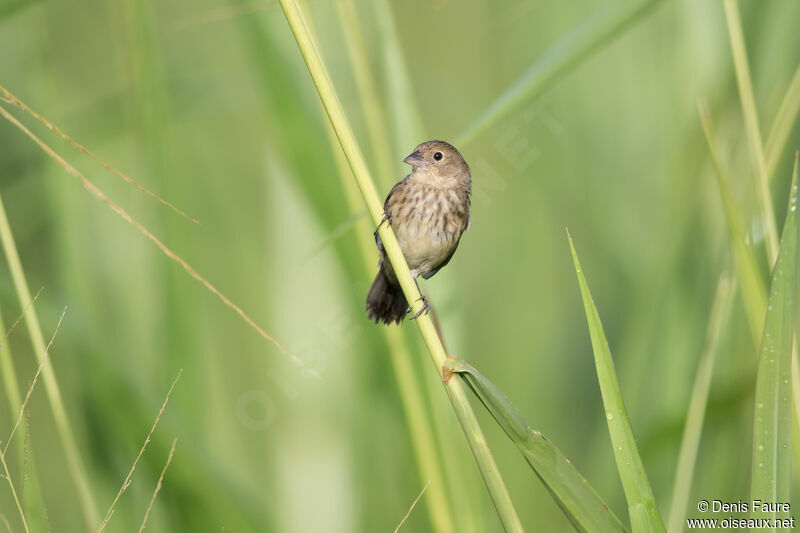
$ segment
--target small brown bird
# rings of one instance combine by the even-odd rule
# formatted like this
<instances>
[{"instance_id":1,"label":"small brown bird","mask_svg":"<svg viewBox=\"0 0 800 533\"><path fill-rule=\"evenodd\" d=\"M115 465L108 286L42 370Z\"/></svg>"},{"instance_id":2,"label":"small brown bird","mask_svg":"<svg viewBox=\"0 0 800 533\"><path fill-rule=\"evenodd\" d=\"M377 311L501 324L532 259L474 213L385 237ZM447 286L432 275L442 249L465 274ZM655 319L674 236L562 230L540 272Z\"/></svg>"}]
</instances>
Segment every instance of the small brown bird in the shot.
<instances>
[{"instance_id":1,"label":"small brown bird","mask_svg":"<svg viewBox=\"0 0 800 533\"><path fill-rule=\"evenodd\" d=\"M463 233L470 225L470 204L471 182L470 169L456 148L446 142L434 140L419 144L403 161L412 166L412 172L390 190L384 205L385 220L391 225L416 283L418 275L427 280L448 263L454 254ZM406 300L393 269L386 256L383 244L376 230L375 236L380 256L379 270L367 295L366 306L368 317L378 323L399 323L409 310ZM423 296L424 307L414 318L430 307Z\"/></svg>"}]
</instances>

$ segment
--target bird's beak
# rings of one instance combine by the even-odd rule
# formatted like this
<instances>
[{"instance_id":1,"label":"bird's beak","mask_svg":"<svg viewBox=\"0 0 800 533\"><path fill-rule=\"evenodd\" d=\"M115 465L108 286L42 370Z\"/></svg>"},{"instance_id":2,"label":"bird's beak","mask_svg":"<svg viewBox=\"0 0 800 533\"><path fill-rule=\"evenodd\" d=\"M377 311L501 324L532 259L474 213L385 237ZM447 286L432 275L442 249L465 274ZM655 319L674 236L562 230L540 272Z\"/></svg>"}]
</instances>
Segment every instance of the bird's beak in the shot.
<instances>
[{"instance_id":1,"label":"bird's beak","mask_svg":"<svg viewBox=\"0 0 800 533\"><path fill-rule=\"evenodd\" d=\"M415 151L407 156L403 161L403 162L415 167L423 167L429 165L422 156L419 151Z\"/></svg>"}]
</instances>

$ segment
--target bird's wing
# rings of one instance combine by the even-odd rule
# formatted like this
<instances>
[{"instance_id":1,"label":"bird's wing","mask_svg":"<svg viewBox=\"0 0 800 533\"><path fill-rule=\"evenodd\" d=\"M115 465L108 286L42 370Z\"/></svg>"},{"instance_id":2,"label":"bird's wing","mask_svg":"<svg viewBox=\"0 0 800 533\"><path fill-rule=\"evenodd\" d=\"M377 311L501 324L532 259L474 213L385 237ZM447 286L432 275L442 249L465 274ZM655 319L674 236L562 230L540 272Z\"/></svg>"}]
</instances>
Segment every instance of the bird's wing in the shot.
<instances>
[{"instance_id":1,"label":"bird's wing","mask_svg":"<svg viewBox=\"0 0 800 533\"><path fill-rule=\"evenodd\" d=\"M387 195L384 204L384 216L388 217L393 194L405 183L407 176L405 178L394 185ZM381 256L381 259L384 260L385 252L383 244L379 234L376 227L376 230L374 234L377 247Z\"/></svg>"}]
</instances>

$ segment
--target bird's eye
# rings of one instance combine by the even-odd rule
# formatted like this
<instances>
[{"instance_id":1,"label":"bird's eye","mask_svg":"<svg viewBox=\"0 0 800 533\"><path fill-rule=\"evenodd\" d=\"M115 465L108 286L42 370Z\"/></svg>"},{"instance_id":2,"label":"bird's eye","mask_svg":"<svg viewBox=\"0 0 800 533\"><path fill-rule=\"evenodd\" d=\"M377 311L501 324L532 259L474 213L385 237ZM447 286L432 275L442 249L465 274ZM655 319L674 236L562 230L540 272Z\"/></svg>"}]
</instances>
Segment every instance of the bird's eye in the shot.
<instances>
[{"instance_id":1,"label":"bird's eye","mask_svg":"<svg viewBox=\"0 0 800 533\"><path fill-rule=\"evenodd\" d=\"M433 157L437 161L441 160L443 158L443 154L440 152L436 152Z\"/></svg>"}]
</instances>

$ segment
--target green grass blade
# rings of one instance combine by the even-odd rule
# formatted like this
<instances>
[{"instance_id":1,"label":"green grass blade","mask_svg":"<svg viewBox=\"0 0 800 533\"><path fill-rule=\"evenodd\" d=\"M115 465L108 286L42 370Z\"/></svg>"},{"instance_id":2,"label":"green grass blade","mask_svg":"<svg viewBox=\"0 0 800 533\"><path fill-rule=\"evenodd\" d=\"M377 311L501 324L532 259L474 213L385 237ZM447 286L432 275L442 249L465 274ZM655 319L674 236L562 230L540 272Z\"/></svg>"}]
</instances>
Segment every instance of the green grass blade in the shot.
<instances>
[{"instance_id":1,"label":"green grass blade","mask_svg":"<svg viewBox=\"0 0 800 533\"><path fill-rule=\"evenodd\" d=\"M736 270L742 287L742 294L751 334L755 344L761 337L763 318L767 304L767 296L752 248L746 243L745 219L731 192L729 180L723 168L715 147L712 125L708 112L704 105L700 104L699 111L701 122L712 160L729 232Z\"/></svg>"},{"instance_id":2,"label":"green grass blade","mask_svg":"<svg viewBox=\"0 0 800 533\"><path fill-rule=\"evenodd\" d=\"M767 166L767 174L771 179L774 174L779 160L790 134L794 123L800 110L800 65L796 71L785 96L781 103L774 122L767 137L767 142L765 147Z\"/></svg>"},{"instance_id":3,"label":"green grass blade","mask_svg":"<svg viewBox=\"0 0 800 533\"><path fill-rule=\"evenodd\" d=\"M797 199L797 163L796 159L793 174L789 206L777 259L774 269L759 358L755 397L755 419L753 431L753 442L751 499L766 502L789 502L791 473L790 459L791 455L791 360L793 337L794 315L798 301L796 280L797 276L798 220L796 215ZM752 509L751 516L755 518L788 518L789 514L772 511L768 512Z\"/></svg>"},{"instance_id":4,"label":"green grass blade","mask_svg":"<svg viewBox=\"0 0 800 533\"><path fill-rule=\"evenodd\" d=\"M55 422L58 433L67 461L67 466L74 485L84 518L88 527L93 529L98 521L98 512L91 491L86 468L80 455L76 439L67 415L65 405L51 361L47 361L42 368L42 379ZM3 203L0 197L0 237L20 304L24 308L32 299L31 295ZM46 351L44 338L35 307L31 307L24 316L36 358L39 363L45 357Z\"/></svg>"},{"instance_id":5,"label":"green grass blade","mask_svg":"<svg viewBox=\"0 0 800 533\"><path fill-rule=\"evenodd\" d=\"M21 497L27 521L34 531L43 531L47 527L44 520L44 507L37 467L33 451L25 446L18 446L18 462L25 471L25 482L21 488ZM2 314L0 312L0 333L5 339L0 342L0 373L11 413L19 413L23 403L22 396L17 381L17 375L12 354L8 341L8 335Z\"/></svg>"},{"instance_id":6,"label":"green grass blade","mask_svg":"<svg viewBox=\"0 0 800 533\"><path fill-rule=\"evenodd\" d=\"M774 262L777 252L777 232L774 211L770 194L766 162L753 91L737 0L724 0L725 12L739 91L741 105L744 118L747 137L755 165L757 180L756 184L763 218L766 227L767 251L770 263Z\"/></svg>"},{"instance_id":7,"label":"green grass blade","mask_svg":"<svg viewBox=\"0 0 800 533\"><path fill-rule=\"evenodd\" d=\"M663 522L655 503L651 487L636 444L617 378L615 367L599 315L593 300L576 252L572 238L568 231L568 238L579 283L590 333L597 373L611 440L620 477L628 504L632 529L634 533L655 531L660 532L665 531Z\"/></svg>"},{"instance_id":8,"label":"green grass blade","mask_svg":"<svg viewBox=\"0 0 800 533\"><path fill-rule=\"evenodd\" d=\"M374 156L376 172L379 183L386 185L395 182L390 149L391 145L388 141L388 130L374 77L371 71L366 49L353 0L337 0L336 5L342 27L349 59L352 67L360 102L363 110L371 150Z\"/></svg>"},{"instance_id":9,"label":"green grass blade","mask_svg":"<svg viewBox=\"0 0 800 533\"><path fill-rule=\"evenodd\" d=\"M465 378L470 387L508 436L518 447L528 463L543 483L577 530L583 532L625 531L626 529L597 493L566 457L544 435L530 427L520 412L501 390L473 367L457 358L451 356L445 365L445 372L457 373Z\"/></svg>"},{"instance_id":10,"label":"green grass blade","mask_svg":"<svg viewBox=\"0 0 800 533\"><path fill-rule=\"evenodd\" d=\"M688 501L692 483L712 378L715 357L723 327L730 313L734 291L732 286L733 282L727 273L723 273L719 279L716 292L710 313L705 345L701 357L691 395L677 465L668 525L668 532L679 533L684 530Z\"/></svg>"},{"instance_id":11,"label":"green grass blade","mask_svg":"<svg viewBox=\"0 0 800 533\"><path fill-rule=\"evenodd\" d=\"M26 533L31 533L22 506L18 493L12 480L12 477L3 453L0 448L0 464L3 468L3 472L2 476L6 479L22 523Z\"/></svg>"},{"instance_id":12,"label":"green grass blade","mask_svg":"<svg viewBox=\"0 0 800 533\"><path fill-rule=\"evenodd\" d=\"M385 65L385 83L389 112L393 129L395 153L402 153L409 147L419 143L424 130L423 119L415 97L407 62L404 56L389 0L376 0L374 4L376 21L382 38L381 43L383 47L383 61Z\"/></svg>"},{"instance_id":13,"label":"green grass blade","mask_svg":"<svg viewBox=\"0 0 800 533\"><path fill-rule=\"evenodd\" d=\"M591 15L557 42L538 59L462 131L455 139L454 145L461 146L471 141L506 116L519 105L547 89L573 68L610 42L643 17L657 4L659 0L638 0L626 2L622 2L612 7L604 7Z\"/></svg>"}]
</instances>

